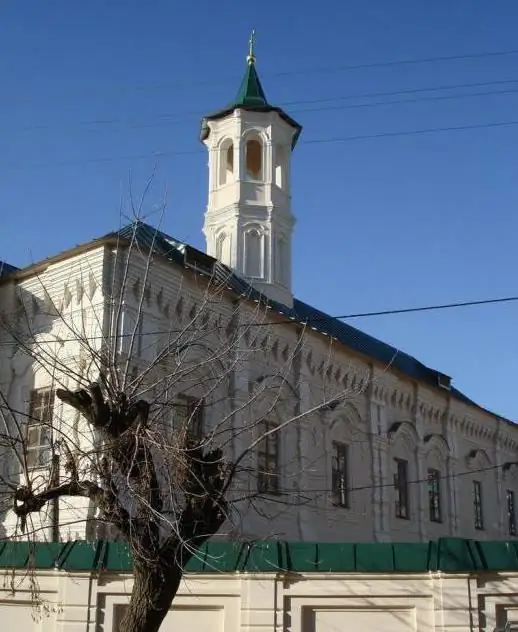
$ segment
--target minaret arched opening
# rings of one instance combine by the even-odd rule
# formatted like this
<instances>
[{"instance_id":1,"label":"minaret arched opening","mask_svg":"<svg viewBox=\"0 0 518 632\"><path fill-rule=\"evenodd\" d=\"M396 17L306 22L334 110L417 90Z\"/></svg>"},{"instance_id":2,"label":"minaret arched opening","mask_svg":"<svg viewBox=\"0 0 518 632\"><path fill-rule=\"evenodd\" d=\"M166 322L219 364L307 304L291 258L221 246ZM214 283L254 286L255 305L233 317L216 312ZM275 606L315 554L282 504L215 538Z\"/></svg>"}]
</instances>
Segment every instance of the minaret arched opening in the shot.
<instances>
[{"instance_id":1,"label":"minaret arched opening","mask_svg":"<svg viewBox=\"0 0 518 632\"><path fill-rule=\"evenodd\" d=\"M256 135L251 136L247 137L245 145L245 172L247 180L256 181L263 181L263 145L260 137Z\"/></svg>"},{"instance_id":2,"label":"minaret arched opening","mask_svg":"<svg viewBox=\"0 0 518 632\"><path fill-rule=\"evenodd\" d=\"M219 185L223 186L229 183L233 179L234 173L234 145L231 139L227 139L220 145L219 160Z\"/></svg>"}]
</instances>

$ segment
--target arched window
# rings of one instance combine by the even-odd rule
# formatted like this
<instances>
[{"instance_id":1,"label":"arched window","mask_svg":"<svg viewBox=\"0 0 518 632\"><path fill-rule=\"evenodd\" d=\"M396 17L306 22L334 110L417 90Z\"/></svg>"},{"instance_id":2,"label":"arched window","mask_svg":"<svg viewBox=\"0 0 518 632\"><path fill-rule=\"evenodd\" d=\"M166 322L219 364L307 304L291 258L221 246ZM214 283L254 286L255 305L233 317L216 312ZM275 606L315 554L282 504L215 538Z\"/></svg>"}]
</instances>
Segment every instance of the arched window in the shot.
<instances>
[{"instance_id":1,"label":"arched window","mask_svg":"<svg viewBox=\"0 0 518 632\"><path fill-rule=\"evenodd\" d=\"M226 236L225 233L220 233L217 238L216 243L216 258L221 261L224 244Z\"/></svg>"},{"instance_id":2,"label":"arched window","mask_svg":"<svg viewBox=\"0 0 518 632\"><path fill-rule=\"evenodd\" d=\"M219 185L222 186L230 182L234 173L234 146L231 140L229 139L222 144L220 151L219 178Z\"/></svg>"},{"instance_id":3,"label":"arched window","mask_svg":"<svg viewBox=\"0 0 518 632\"><path fill-rule=\"evenodd\" d=\"M262 148L262 143L258 138L254 137L246 141L245 156L245 167L246 179L251 180L258 181L263 179Z\"/></svg>"},{"instance_id":4,"label":"arched window","mask_svg":"<svg viewBox=\"0 0 518 632\"><path fill-rule=\"evenodd\" d=\"M388 433L391 449L391 467L393 479L393 493L394 511L393 516L398 519L412 519L418 504L418 492L415 485L409 483L417 477L417 448L419 437L413 424L406 421L393 423Z\"/></svg>"},{"instance_id":5,"label":"arched window","mask_svg":"<svg viewBox=\"0 0 518 632\"><path fill-rule=\"evenodd\" d=\"M285 150L283 146L277 146L275 152L275 183L277 187L282 188L286 188L287 180L287 175L286 154Z\"/></svg>"},{"instance_id":6,"label":"arched window","mask_svg":"<svg viewBox=\"0 0 518 632\"><path fill-rule=\"evenodd\" d=\"M227 235L223 232L217 235L216 242L216 258L222 262L228 265L230 264L230 239Z\"/></svg>"},{"instance_id":7,"label":"arched window","mask_svg":"<svg viewBox=\"0 0 518 632\"><path fill-rule=\"evenodd\" d=\"M250 229L245 234L245 275L254 278L263 278L262 236L257 229Z\"/></svg>"}]
</instances>

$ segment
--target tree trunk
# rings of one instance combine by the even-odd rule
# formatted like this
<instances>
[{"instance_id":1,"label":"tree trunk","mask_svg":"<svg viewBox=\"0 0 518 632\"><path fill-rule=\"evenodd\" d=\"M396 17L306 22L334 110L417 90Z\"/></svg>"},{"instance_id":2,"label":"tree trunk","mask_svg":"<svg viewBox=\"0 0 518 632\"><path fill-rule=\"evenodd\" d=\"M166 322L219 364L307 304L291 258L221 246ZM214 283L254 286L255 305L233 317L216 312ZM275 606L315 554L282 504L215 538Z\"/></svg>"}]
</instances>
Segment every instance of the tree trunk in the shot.
<instances>
[{"instance_id":1,"label":"tree trunk","mask_svg":"<svg viewBox=\"0 0 518 632\"><path fill-rule=\"evenodd\" d=\"M165 565L157 560L148 564L134 561L133 573L134 577L134 583L129 605L120 625L119 632L158 632L176 594L182 578L182 569L176 566Z\"/></svg>"}]
</instances>

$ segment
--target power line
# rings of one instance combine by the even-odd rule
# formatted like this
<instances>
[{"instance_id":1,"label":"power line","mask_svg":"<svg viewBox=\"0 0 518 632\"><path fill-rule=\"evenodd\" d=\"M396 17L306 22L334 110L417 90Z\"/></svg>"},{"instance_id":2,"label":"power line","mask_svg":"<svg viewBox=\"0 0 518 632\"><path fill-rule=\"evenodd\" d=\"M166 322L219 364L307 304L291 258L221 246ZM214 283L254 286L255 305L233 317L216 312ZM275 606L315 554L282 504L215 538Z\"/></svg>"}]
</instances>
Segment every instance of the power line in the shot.
<instances>
[{"instance_id":1,"label":"power line","mask_svg":"<svg viewBox=\"0 0 518 632\"><path fill-rule=\"evenodd\" d=\"M348 71L379 68L387 68L408 65L414 65L443 62L467 60L470 59L474 60L483 58L508 56L518 54L518 48L509 50L486 52L478 52L465 54L442 56L429 57L400 60L395 60L379 62L363 63L351 65L341 65L329 66L311 69L292 70L284 72L279 72L271 74L270 76L293 76L303 74L307 74L333 71L337 70L342 71Z\"/></svg>"},{"instance_id":2,"label":"power line","mask_svg":"<svg viewBox=\"0 0 518 632\"><path fill-rule=\"evenodd\" d=\"M443 474L441 472L438 478L442 480L456 479L465 476L487 472L502 468L504 471L513 466L518 466L518 461L508 461L500 464L487 466L480 468L465 470L458 472ZM394 482L389 483L369 484L347 488L348 493L360 491L369 491L386 488L394 488ZM321 489L313 488L302 492L303 494L316 493L331 493L334 491L326 487ZM416 485L429 482L429 477L406 481L408 485ZM284 490L279 490L280 494L286 494L290 495L298 490L289 489ZM11 407L3 403L0 403L0 410L12 411ZM31 420L32 416L19 410L13 410L16 414L25 416ZM11 439L19 443L23 443L23 441L18 439ZM249 491L246 487L237 491Z\"/></svg>"},{"instance_id":3,"label":"power line","mask_svg":"<svg viewBox=\"0 0 518 632\"><path fill-rule=\"evenodd\" d=\"M306 144L341 143L362 140L369 140L394 137L421 135L444 132L450 132L466 130L483 129L514 126L518 125L518 120L516 121L507 121L468 125L431 128L426 128L415 130L391 132L383 132L375 134L370 134L322 139L314 139L302 141Z\"/></svg>"},{"instance_id":4,"label":"power line","mask_svg":"<svg viewBox=\"0 0 518 632\"><path fill-rule=\"evenodd\" d=\"M518 54L518 49L509 49L507 50L465 53L465 54L448 55L385 61L366 62L355 64L337 64L311 68L294 69L269 73L265 73L266 77L273 78L277 77L282 78L286 77L334 72L346 72L350 71L389 68L425 64L469 60L476 60L486 58L496 58L514 55ZM159 90L174 88L185 88L191 86L213 85L238 81L237 75L234 75L207 80L190 82L170 82L159 84L148 84L120 86L115 89L107 91L98 91L97 94L121 94L132 91ZM1 101L0 103L19 103L24 101ZM62 100L64 95L70 95L70 91L61 94L58 98ZM77 92L77 96L84 96L83 92ZM89 90L87 94L91 96L93 91Z\"/></svg>"},{"instance_id":5,"label":"power line","mask_svg":"<svg viewBox=\"0 0 518 632\"><path fill-rule=\"evenodd\" d=\"M299 144L304 145L312 144L343 143L365 140L374 140L386 138L405 137L438 133L505 127L510 127L518 125L518 120L501 121L476 124L444 127L426 128L406 131L384 132L372 134L357 135L319 139L302 140ZM199 150L186 150L184 151L158 151L153 153L118 156L110 156L78 160L69 160L52 163L29 163L25 164L5 163L1 164L0 168L7 170L30 169L42 169L68 167L83 166L90 164L95 164L125 161L147 160L151 159L158 160L163 157L194 155L200 155L206 152Z\"/></svg>"},{"instance_id":6,"label":"power line","mask_svg":"<svg viewBox=\"0 0 518 632\"><path fill-rule=\"evenodd\" d=\"M236 326L241 328L266 327L297 323L310 326L316 323L332 320L344 320L371 317L415 313L489 305L518 302L518 295L491 299L447 303L405 308L365 312L356 312L334 316L326 315L315 316L308 318L289 318L272 322L244 323ZM59 338L59 342L66 342L89 341L125 338L135 336L135 338L153 335L161 335L180 334L183 330L157 330L148 332L134 333L124 333L91 337L87 336L78 336L71 338L65 338L58 337L51 339L38 340L38 344L54 343ZM0 346L19 344L16 342L2 341ZM223 324L220 328L226 328ZM217 327L211 327L212 331Z\"/></svg>"},{"instance_id":7,"label":"power line","mask_svg":"<svg viewBox=\"0 0 518 632\"><path fill-rule=\"evenodd\" d=\"M449 95L441 95L411 99L395 100L361 104L323 106L315 108L301 108L296 106L312 105L320 103L333 103L339 101L380 98L384 97L407 96L429 92L438 92L448 90L513 85L518 84L518 79L466 83L460 84L446 84L435 86L394 91L382 91L316 99L308 99L284 102L280 102L278 106L295 106L292 112L312 113L333 110L345 110L350 109L429 101L471 98L492 95L505 95L517 92L517 89L495 90L467 94ZM53 130L57 127L85 127L98 125L104 127L108 125L122 125L126 128L143 128L175 125L190 122L193 116L201 117L207 112L197 111L181 111L153 115L148 117L139 117L124 119L116 117L105 119L94 119L87 121L79 121L67 123L36 125L12 128L8 131L23 133L27 132ZM90 129L89 132L99 132L105 129ZM179 116L185 116L190 118L174 118Z\"/></svg>"},{"instance_id":8,"label":"power line","mask_svg":"<svg viewBox=\"0 0 518 632\"><path fill-rule=\"evenodd\" d=\"M433 102L451 100L458 100L490 96L507 95L518 93L518 88L510 88L505 90L493 90L468 94L450 95L442 95L422 97L418 97L410 99L405 99L381 101L370 103L364 103L345 105L332 105L324 107L296 110L306 114L309 113L328 111L338 111L355 109L372 108L393 105L412 104L426 102Z\"/></svg>"},{"instance_id":9,"label":"power line","mask_svg":"<svg viewBox=\"0 0 518 632\"><path fill-rule=\"evenodd\" d=\"M517 460L500 464L448 474L440 474L439 479L444 480L454 479L466 476L495 470L501 468L505 470L512 466L518 466ZM369 491L386 488L394 488L394 482L389 483L369 484L352 487L348 487L346 491L349 493L360 491ZM312 489L299 492L305 494L317 493L320 494L333 492L333 490L328 488L321 489ZM420 479L416 479L407 481L407 485L416 485L430 482L428 477ZM296 490L290 489L280 491L281 494L292 495ZM245 491L245 487L243 489L239 491Z\"/></svg>"}]
</instances>

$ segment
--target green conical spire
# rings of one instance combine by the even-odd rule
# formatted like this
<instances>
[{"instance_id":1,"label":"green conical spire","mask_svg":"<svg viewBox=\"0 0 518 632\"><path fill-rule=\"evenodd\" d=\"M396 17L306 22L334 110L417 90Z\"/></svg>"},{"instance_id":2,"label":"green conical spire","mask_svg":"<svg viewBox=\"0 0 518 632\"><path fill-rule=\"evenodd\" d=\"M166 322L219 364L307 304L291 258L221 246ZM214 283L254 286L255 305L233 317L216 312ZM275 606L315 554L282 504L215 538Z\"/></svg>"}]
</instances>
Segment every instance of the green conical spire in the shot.
<instances>
[{"instance_id":1,"label":"green conical spire","mask_svg":"<svg viewBox=\"0 0 518 632\"><path fill-rule=\"evenodd\" d=\"M252 32L249 42L249 50L247 58L247 68L239 89L235 99L224 108L206 116L203 118L200 135L200 139L204 142L210 133L208 121L220 119L228 115L236 109L240 109L261 112L277 112L281 118L294 128L295 132L292 142L292 146L294 147L302 130L301 126L280 108L272 105L268 103L267 99L255 66L255 31Z\"/></svg>"},{"instance_id":2,"label":"green conical spire","mask_svg":"<svg viewBox=\"0 0 518 632\"><path fill-rule=\"evenodd\" d=\"M268 103L258 75L255 66L255 30L252 30L251 36L249 42L249 52L247 58L247 69L243 78L242 82L235 99L232 104L235 107L268 107Z\"/></svg>"},{"instance_id":3,"label":"green conical spire","mask_svg":"<svg viewBox=\"0 0 518 632\"><path fill-rule=\"evenodd\" d=\"M255 61L253 60L248 63L247 68L240 87L236 96L232 104L235 107L255 107L253 106L266 107L269 105L258 75L255 66Z\"/></svg>"}]
</instances>

